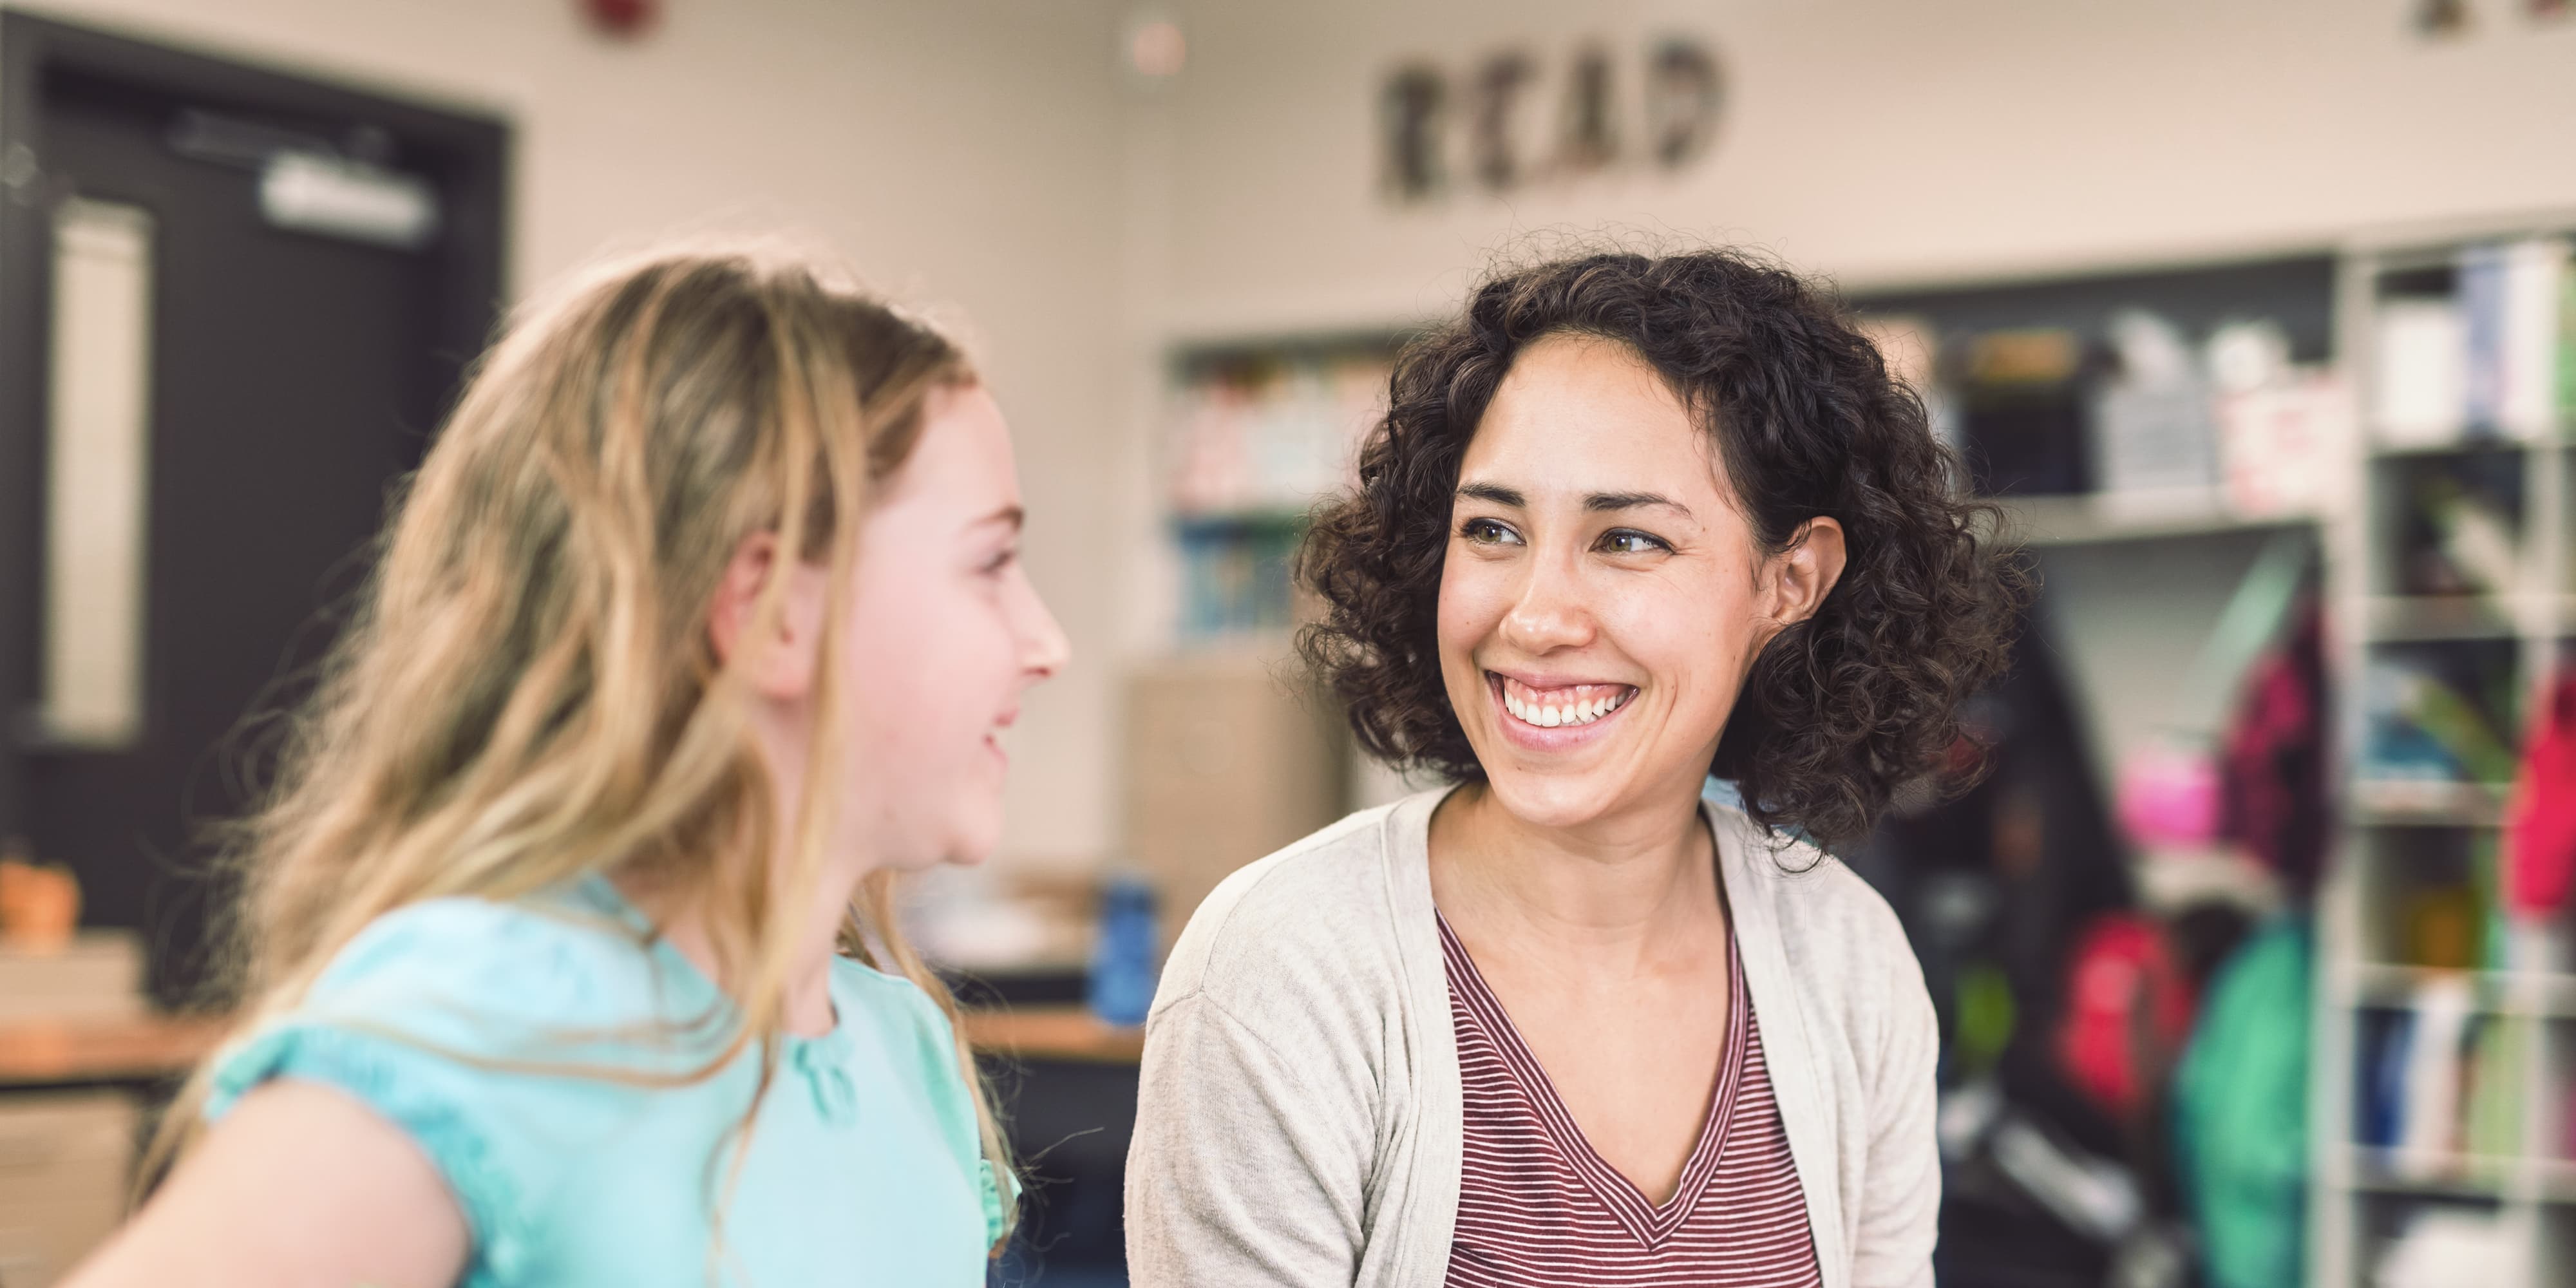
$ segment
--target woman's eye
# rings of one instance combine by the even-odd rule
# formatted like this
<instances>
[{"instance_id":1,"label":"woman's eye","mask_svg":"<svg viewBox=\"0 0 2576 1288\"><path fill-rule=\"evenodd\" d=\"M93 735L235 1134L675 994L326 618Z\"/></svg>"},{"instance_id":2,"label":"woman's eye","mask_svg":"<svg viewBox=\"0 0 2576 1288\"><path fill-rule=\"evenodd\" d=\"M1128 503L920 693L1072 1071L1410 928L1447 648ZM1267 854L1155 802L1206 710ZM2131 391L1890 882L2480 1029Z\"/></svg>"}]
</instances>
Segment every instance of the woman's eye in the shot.
<instances>
[{"instance_id":1,"label":"woman's eye","mask_svg":"<svg viewBox=\"0 0 2576 1288\"><path fill-rule=\"evenodd\" d=\"M984 574L997 574L1005 570L1017 559L1019 552L1018 547L1014 546L1000 551L985 562L981 569Z\"/></svg>"},{"instance_id":2,"label":"woman's eye","mask_svg":"<svg viewBox=\"0 0 2576 1288\"><path fill-rule=\"evenodd\" d=\"M1636 530L1617 529L1604 534L1599 544L1611 553L1634 554L1670 551L1670 546L1660 539Z\"/></svg>"},{"instance_id":3,"label":"woman's eye","mask_svg":"<svg viewBox=\"0 0 2576 1288\"><path fill-rule=\"evenodd\" d=\"M1461 533L1469 542L1479 544L1512 544L1518 542L1518 536L1508 527L1493 519L1469 519L1461 528Z\"/></svg>"}]
</instances>

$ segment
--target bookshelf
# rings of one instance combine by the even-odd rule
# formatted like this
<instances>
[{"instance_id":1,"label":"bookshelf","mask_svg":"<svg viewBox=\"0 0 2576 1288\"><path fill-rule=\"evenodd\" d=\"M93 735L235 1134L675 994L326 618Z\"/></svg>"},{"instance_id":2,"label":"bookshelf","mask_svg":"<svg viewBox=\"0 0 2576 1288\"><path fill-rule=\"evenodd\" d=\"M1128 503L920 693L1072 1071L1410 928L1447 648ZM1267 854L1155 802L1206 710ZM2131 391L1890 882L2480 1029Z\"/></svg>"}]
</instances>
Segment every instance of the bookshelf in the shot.
<instances>
[{"instance_id":1,"label":"bookshelf","mask_svg":"<svg viewBox=\"0 0 2576 1288\"><path fill-rule=\"evenodd\" d=\"M2566 311L2570 220L2407 237L2349 250L2338 269L2337 344L2360 400L2362 440L2354 454L2356 504L2331 523L2329 573L2347 779L2335 862L2318 904L2319 954L2311 1061L2310 1281L2317 1288L2365 1288L2410 1240L2480 1264L2484 1288L2563 1283L2576 1254L2576 964L2565 919L2540 923L2510 916L2501 895L2500 848L2510 778L2528 710L2576 641L2576 495L2571 495L2571 387L2557 384L2569 340L2546 341L2542 377L2526 377L2534 353L2517 349L2510 299L2538 288L2500 285L2497 267L2555 255L2550 316Z\"/></svg>"},{"instance_id":2,"label":"bookshelf","mask_svg":"<svg viewBox=\"0 0 2576 1288\"><path fill-rule=\"evenodd\" d=\"M1312 505L1346 485L1357 444L1383 410L1389 368L1400 337L1388 329L1352 329L1254 340L1225 340L1174 347L1167 360L1165 428L1155 462L1164 534L1174 578L1169 646L1183 653L1213 649L1282 654L1299 612L1289 568Z\"/></svg>"}]
</instances>

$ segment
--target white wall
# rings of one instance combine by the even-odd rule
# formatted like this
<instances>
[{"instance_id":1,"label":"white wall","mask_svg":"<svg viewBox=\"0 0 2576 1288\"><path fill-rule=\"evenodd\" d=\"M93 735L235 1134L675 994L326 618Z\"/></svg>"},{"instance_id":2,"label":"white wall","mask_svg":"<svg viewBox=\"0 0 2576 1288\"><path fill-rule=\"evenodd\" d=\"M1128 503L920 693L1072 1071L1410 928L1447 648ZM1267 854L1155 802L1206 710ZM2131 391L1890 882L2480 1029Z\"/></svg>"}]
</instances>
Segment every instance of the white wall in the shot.
<instances>
[{"instance_id":1,"label":"white wall","mask_svg":"<svg viewBox=\"0 0 2576 1288\"><path fill-rule=\"evenodd\" d=\"M1105 594L1112 460L1097 445L1118 438L1118 296L1120 120L1111 8L1088 0L672 0L659 31L630 46L593 37L570 0L51 0L46 11L68 19L398 93L465 104L506 116L516 128L512 279L524 290L616 243L684 227L786 226L841 249L886 290L963 318L1017 432L1032 515L1029 565L1075 641L1076 668L1032 697L1019 742L1003 860L1038 865L1091 862L1114 842L1110 743L1114 600Z\"/></svg>"},{"instance_id":2,"label":"white wall","mask_svg":"<svg viewBox=\"0 0 2576 1288\"><path fill-rule=\"evenodd\" d=\"M2413 0L2172 0L2151 4L2056 0L1407 0L1313 0L1291 6L1191 0L1180 7L1191 41L1190 61L1170 99L1173 145L1169 324L1183 331L1255 330L1414 315L1444 308L1487 249L1532 229L1620 227L1753 243L1851 283L1950 278L2327 242L2352 229L2402 221L2576 207L2567 140L2576 120L2576 22L2535 28L2517 0L2479 0L2477 32L2457 43L2425 44L2407 30ZM1461 72L1476 58L1517 43L1554 68L1579 37L1604 38L1632 95L1638 50L1650 35L1685 32L1713 43L1728 79L1726 116L1714 152L1679 176L1642 175L1502 199L1467 191L1430 208L1394 208L1378 195L1375 112L1382 77L1401 60L1420 57Z\"/></svg>"},{"instance_id":3,"label":"white wall","mask_svg":"<svg viewBox=\"0 0 2576 1288\"><path fill-rule=\"evenodd\" d=\"M1179 0L1191 47L1187 68L1149 112L1164 138L1160 182L1133 188L1130 216L1170 230L1156 301L1165 342L1397 323L1445 314L1490 255L1562 233L1747 243L1853 286L1969 280L2331 245L2401 225L2576 210L2576 22L2532 25L2518 0L2476 0L2477 30L2461 41L2425 43L2408 28L2413 0L2182 0L2133 5L2101 0L1311 0L1298 6ZM1380 189L1379 93L1392 68L1424 60L1461 82L1481 58L1514 47L1536 56L1544 77L1522 112L1550 115L1568 54L1588 39L1610 51L1633 133L1643 47L1669 33L1711 44L1726 75L1726 107L1714 150L1674 175L1639 166L1617 175L1497 197L1464 184L1429 204L1397 206ZM2212 696L2186 693L2185 674L2259 540L2219 540L2050 551L2052 616L2104 770L2166 725L2208 726Z\"/></svg>"},{"instance_id":4,"label":"white wall","mask_svg":"<svg viewBox=\"0 0 2576 1288\"><path fill-rule=\"evenodd\" d=\"M1147 97L1122 90L1109 56L1124 0L669 0L662 29L634 46L594 39L560 0L48 0L65 17L502 113L516 125L514 281L539 283L607 243L710 222L791 225L844 249L890 290L963 313L1018 429L1034 516L1031 567L1076 641L1075 669L1032 699L1014 780L1005 861L1078 866L1116 847L1115 695L1120 665L1150 646L1160 540L1146 450L1165 344L1177 334L1346 326L1442 313L1490 250L1532 230L1618 228L1751 242L1854 283L1953 278L2323 242L2385 222L2576 207L2576 167L2563 158L2576 110L2576 26L2532 29L2502 0L2478 3L2483 29L2463 43L2428 47L2405 34L2406 0L2176 0L2150 5L2054 0L1309 0L1293 5L1164 0L1189 33L1190 61L1176 82ZM1553 63L1581 36L1607 39L1632 93L1636 50L1664 31L1712 42L1728 74L1729 107L1715 151L1694 169L1495 199L1468 190L1427 208L1394 208L1379 198L1374 114L1381 75L1402 58L1428 58L1452 69L1515 41Z\"/></svg>"}]
</instances>

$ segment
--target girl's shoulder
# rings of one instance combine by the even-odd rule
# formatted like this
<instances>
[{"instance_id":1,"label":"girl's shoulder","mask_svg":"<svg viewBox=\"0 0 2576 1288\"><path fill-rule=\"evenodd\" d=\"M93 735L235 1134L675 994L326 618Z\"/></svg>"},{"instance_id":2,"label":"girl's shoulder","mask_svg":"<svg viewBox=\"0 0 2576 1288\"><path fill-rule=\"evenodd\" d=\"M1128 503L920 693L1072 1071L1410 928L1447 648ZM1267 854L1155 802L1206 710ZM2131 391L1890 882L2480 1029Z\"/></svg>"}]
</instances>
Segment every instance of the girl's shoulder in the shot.
<instances>
[{"instance_id":1,"label":"girl's shoulder","mask_svg":"<svg viewBox=\"0 0 2576 1288\"><path fill-rule=\"evenodd\" d=\"M291 1007L257 1018L213 1056L202 1116L218 1124L244 1097L279 1079L330 1086L363 1104L414 1140L448 1184L474 1236L476 1282L510 1282L543 1245L546 1207L583 1165L585 1142L643 1113L646 1090L722 1054L723 1017L666 967L648 938L595 901L554 895L512 902L460 898L425 901L387 913L350 938Z\"/></svg>"},{"instance_id":2,"label":"girl's shoulder","mask_svg":"<svg viewBox=\"0 0 2576 1288\"><path fill-rule=\"evenodd\" d=\"M832 987L842 1026L865 1028L884 1050L911 1065L930 1070L953 1070L957 1064L954 1031L949 1015L918 985L901 975L880 970L852 958L838 957L833 962Z\"/></svg>"},{"instance_id":3,"label":"girl's shoulder","mask_svg":"<svg viewBox=\"0 0 2576 1288\"><path fill-rule=\"evenodd\" d=\"M864 1030L886 1060L881 1071L895 1086L857 1086L853 1091L864 1100L883 1096L890 1104L915 1099L927 1108L943 1147L963 1174L973 1179L983 1214L987 1245L1000 1238L1005 1229L1004 1212L1020 1193L1015 1179L998 1174L984 1156L978 1110L949 1013L914 981L843 956L835 959L832 983L840 1030ZM842 1058L862 1070L871 1064L842 1051Z\"/></svg>"},{"instance_id":4,"label":"girl's shoulder","mask_svg":"<svg viewBox=\"0 0 2576 1288\"><path fill-rule=\"evenodd\" d=\"M352 938L319 974L295 1010L310 1020L365 1020L380 1027L390 1023L420 1038L460 1043L469 1050L579 1030L683 1019L716 1000L630 910L583 885L511 901L448 897L412 904L381 916Z\"/></svg>"}]
</instances>

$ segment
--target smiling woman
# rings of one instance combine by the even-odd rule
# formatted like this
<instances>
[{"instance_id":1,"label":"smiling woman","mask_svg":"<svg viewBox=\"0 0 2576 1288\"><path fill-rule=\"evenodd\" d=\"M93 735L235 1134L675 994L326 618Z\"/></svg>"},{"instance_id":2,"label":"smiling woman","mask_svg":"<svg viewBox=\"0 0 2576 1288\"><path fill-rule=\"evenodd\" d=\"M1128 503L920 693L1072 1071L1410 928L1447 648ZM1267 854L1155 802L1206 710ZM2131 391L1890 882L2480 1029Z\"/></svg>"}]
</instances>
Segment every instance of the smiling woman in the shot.
<instances>
[{"instance_id":1,"label":"smiling woman","mask_svg":"<svg viewBox=\"0 0 2576 1288\"><path fill-rule=\"evenodd\" d=\"M2025 587L1907 390L1826 298L1790 273L1715 251L1667 258L1599 254L1508 273L1480 287L1459 319L1398 359L1388 414L1363 449L1358 490L1319 515L1302 566L1328 610L1301 642L1373 755L1451 778L1454 786L1361 814L1234 875L1200 908L1174 951L1150 1024L1127 1215L1131 1269L1139 1283L1928 1285L1940 1177L1932 1134L1934 1019L1915 963L1884 901L1809 843L1864 834L1899 785L1936 776L1961 745L1956 706L1997 671ZM1710 775L1735 780L1743 809L1702 803Z\"/></svg>"},{"instance_id":2,"label":"smiling woman","mask_svg":"<svg viewBox=\"0 0 2576 1288\"><path fill-rule=\"evenodd\" d=\"M1331 611L1304 646L1350 707L1362 745L1381 758L1467 780L1486 776L1444 682L1434 638L1449 533L1422 520L1461 501L1492 504L1512 491L1459 472L1502 397L1510 376L1536 357L1552 368L1593 367L1596 385L1619 402L1570 395L1566 404L1606 417L1614 406L1660 418L1666 451L1692 455L1647 464L1652 501L1688 483L1716 513L1764 555L1793 550L1821 517L1851 565L1809 619L1786 623L1754 659L1709 770L1739 783L1754 819L1831 841L1862 835L1895 787L1936 762L1954 742L1956 704L2000 666L2023 583L2003 552L1977 538L1992 519L1959 495L1956 464L1931 436L1920 402L1825 297L1788 272L1722 252L1657 259L1612 254L1563 261L1495 279L1476 293L1465 318L1412 347L1394 374L1391 414L1363 451L1361 491L1320 515L1303 567ZM1583 459L1606 438L1577 419L1549 441L1569 459ZM1549 353L1564 346L1589 351L1588 364ZM1644 506L1592 509L1607 520Z\"/></svg>"}]
</instances>

